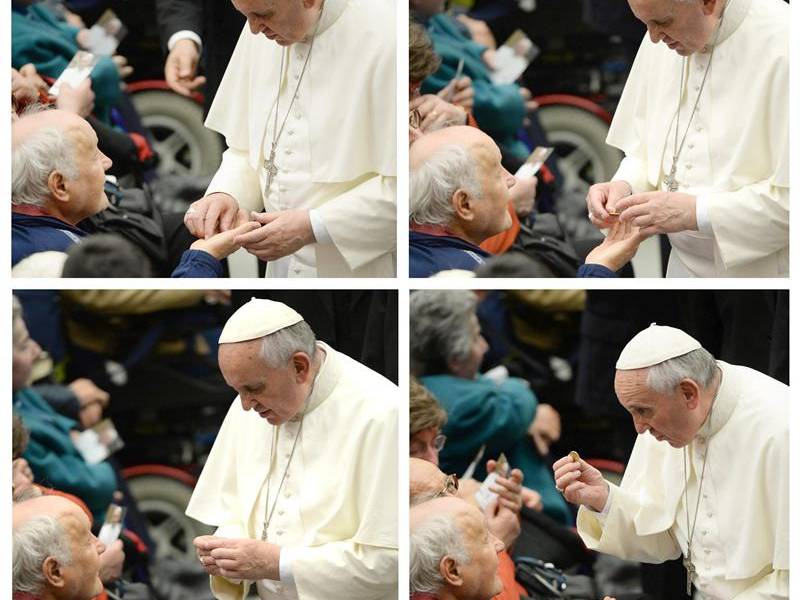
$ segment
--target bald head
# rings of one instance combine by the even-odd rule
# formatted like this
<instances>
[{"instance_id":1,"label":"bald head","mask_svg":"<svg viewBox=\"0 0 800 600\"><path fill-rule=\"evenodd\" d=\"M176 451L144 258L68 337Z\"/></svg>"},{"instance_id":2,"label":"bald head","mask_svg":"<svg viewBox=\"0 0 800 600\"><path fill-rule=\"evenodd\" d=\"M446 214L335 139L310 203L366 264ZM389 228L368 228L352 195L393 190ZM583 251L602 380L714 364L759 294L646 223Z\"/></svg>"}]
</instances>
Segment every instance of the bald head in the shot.
<instances>
[{"instance_id":1,"label":"bald head","mask_svg":"<svg viewBox=\"0 0 800 600\"><path fill-rule=\"evenodd\" d=\"M422 459L411 457L409 463L409 481L410 503L413 505L430 500L444 488L447 477L437 466L430 462Z\"/></svg>"},{"instance_id":2,"label":"bald head","mask_svg":"<svg viewBox=\"0 0 800 600\"><path fill-rule=\"evenodd\" d=\"M105 209L109 205L104 191L105 173L111 166L111 162L98 148L98 138L88 122L73 113L57 110L48 110L22 117L12 125L12 205L24 207L35 207L49 215L73 225Z\"/></svg>"},{"instance_id":3,"label":"bald head","mask_svg":"<svg viewBox=\"0 0 800 600\"><path fill-rule=\"evenodd\" d=\"M88 518L78 505L64 497L51 495L44 495L13 505L12 513L12 528L15 529L23 525L32 518L41 515L49 515L60 519L66 516L76 517L88 521Z\"/></svg>"},{"instance_id":4,"label":"bald head","mask_svg":"<svg viewBox=\"0 0 800 600\"><path fill-rule=\"evenodd\" d=\"M415 170L428 161L433 155L449 145L455 145L467 150L472 157L497 148L493 140L477 128L466 126L454 126L437 130L422 136L410 146L409 153L410 169Z\"/></svg>"}]
</instances>

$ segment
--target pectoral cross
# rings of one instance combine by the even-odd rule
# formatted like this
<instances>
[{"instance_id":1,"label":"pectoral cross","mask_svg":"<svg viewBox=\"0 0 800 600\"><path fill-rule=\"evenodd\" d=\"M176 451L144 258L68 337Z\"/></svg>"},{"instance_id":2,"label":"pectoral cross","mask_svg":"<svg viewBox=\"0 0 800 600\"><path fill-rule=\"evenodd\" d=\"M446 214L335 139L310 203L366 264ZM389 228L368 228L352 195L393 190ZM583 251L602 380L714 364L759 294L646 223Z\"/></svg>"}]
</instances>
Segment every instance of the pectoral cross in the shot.
<instances>
[{"instance_id":1,"label":"pectoral cross","mask_svg":"<svg viewBox=\"0 0 800 600\"><path fill-rule=\"evenodd\" d=\"M676 157L673 157L673 160L670 172L664 179L664 184L666 185L669 192L676 192L678 189L678 183L676 179L676 172L677 168L676 163Z\"/></svg>"},{"instance_id":2,"label":"pectoral cross","mask_svg":"<svg viewBox=\"0 0 800 600\"><path fill-rule=\"evenodd\" d=\"M683 565L686 569L687 573L687 581L686 592L689 597L691 595L692 579L693 574L696 572L695 568L691 560L691 556L689 552L689 555L683 558Z\"/></svg>"},{"instance_id":3,"label":"pectoral cross","mask_svg":"<svg viewBox=\"0 0 800 600\"><path fill-rule=\"evenodd\" d=\"M275 158L277 142L273 142L271 148L269 156L265 161L264 165L267 175L266 188L267 192L270 188L273 180L278 174L278 169L275 163Z\"/></svg>"}]
</instances>

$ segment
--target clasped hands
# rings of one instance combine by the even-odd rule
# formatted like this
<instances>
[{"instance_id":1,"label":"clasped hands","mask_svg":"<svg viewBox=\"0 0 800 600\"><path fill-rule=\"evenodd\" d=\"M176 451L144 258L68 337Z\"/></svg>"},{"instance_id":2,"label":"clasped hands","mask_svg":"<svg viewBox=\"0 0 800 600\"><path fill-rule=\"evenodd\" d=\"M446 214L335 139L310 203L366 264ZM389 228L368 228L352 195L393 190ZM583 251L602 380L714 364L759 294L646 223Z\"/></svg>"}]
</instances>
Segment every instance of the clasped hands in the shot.
<instances>
[{"instance_id":1,"label":"clasped hands","mask_svg":"<svg viewBox=\"0 0 800 600\"><path fill-rule=\"evenodd\" d=\"M240 209L235 199L227 193L216 192L208 195L193 203L184 215L184 223L191 234L200 239L192 244L192 248L206 251L221 260L242 246L262 261L275 260L293 254L305 245L316 242L308 210L300 209L292 209L267 213L256 213Z\"/></svg>"},{"instance_id":2,"label":"clasped hands","mask_svg":"<svg viewBox=\"0 0 800 600\"><path fill-rule=\"evenodd\" d=\"M280 580L280 546L263 541L250 539L226 538L208 535L195 537L193 541L198 557L205 571L211 575L224 577L230 579L253 581L268 579L276 581Z\"/></svg>"}]
</instances>

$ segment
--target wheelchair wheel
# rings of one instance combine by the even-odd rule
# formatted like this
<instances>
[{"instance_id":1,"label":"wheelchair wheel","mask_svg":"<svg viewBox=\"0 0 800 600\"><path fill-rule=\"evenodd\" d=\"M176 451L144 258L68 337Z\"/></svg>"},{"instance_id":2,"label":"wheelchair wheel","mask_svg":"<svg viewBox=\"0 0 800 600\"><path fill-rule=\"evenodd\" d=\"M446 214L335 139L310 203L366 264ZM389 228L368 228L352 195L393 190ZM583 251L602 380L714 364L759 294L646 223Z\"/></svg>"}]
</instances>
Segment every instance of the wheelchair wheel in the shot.
<instances>
[{"instance_id":1,"label":"wheelchair wheel","mask_svg":"<svg viewBox=\"0 0 800 600\"><path fill-rule=\"evenodd\" d=\"M192 541L195 536L212 534L214 529L185 515L185 511L192 493L192 488L184 483L168 476L154 474L137 476L127 480L129 488L147 522L149 534L156 545L155 554L156 558L179 557L194 560L196 556Z\"/></svg>"},{"instance_id":2,"label":"wheelchair wheel","mask_svg":"<svg viewBox=\"0 0 800 600\"><path fill-rule=\"evenodd\" d=\"M583 197L593 183L609 181L614 174L622 158L622 153L604 142L608 132L608 125L603 120L587 111L574 106L560 105L547 105L538 109L539 118L557 157L558 167L564 178L564 190L579 192Z\"/></svg>"},{"instance_id":3,"label":"wheelchair wheel","mask_svg":"<svg viewBox=\"0 0 800 600\"><path fill-rule=\"evenodd\" d=\"M180 175L199 176L213 174L219 165L224 148L221 138L214 132L204 127L202 107L194 101L169 91L159 90L146 90L133 94L132 99L144 125L151 133L154 139L154 149L159 157L157 171L159 175Z\"/></svg>"}]
</instances>

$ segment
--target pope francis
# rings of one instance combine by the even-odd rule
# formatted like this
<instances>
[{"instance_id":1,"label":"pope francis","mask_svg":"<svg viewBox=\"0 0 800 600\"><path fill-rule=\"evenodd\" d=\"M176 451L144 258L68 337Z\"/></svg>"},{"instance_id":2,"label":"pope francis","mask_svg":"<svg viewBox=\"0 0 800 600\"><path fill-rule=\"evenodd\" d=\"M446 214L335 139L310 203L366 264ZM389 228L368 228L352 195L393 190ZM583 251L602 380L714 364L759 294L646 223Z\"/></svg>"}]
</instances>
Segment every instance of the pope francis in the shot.
<instances>
[{"instance_id":1,"label":"pope francis","mask_svg":"<svg viewBox=\"0 0 800 600\"><path fill-rule=\"evenodd\" d=\"M228 148L204 198L193 203L183 218L188 229L197 237L207 237L247 219L257 219L263 226L235 241L263 261L267 261L268 277L393 277L396 272L396 9L392 0L232 0L235 7L248 18L208 115L206 126L224 135Z\"/></svg>"},{"instance_id":2,"label":"pope francis","mask_svg":"<svg viewBox=\"0 0 800 600\"><path fill-rule=\"evenodd\" d=\"M211 577L211 590L218 599L242 600L253 584L261 599L319 600L332 598L371 599L397 598L397 388L388 380L317 340L301 316L285 304L253 298L231 317L220 335L219 365L226 382L240 394L228 411L186 511L193 518L218 527L214 535L194 539L199 559Z\"/></svg>"},{"instance_id":3,"label":"pope francis","mask_svg":"<svg viewBox=\"0 0 800 600\"><path fill-rule=\"evenodd\" d=\"M667 277L788 277L789 268L789 36L790 6L782 0L628 0L635 15L647 25L648 32L639 49L606 140L626 154L612 181L593 185L587 197L590 219L598 226L607 227L617 219L634 222L646 235L668 233L672 248L667 269Z\"/></svg>"},{"instance_id":4,"label":"pope francis","mask_svg":"<svg viewBox=\"0 0 800 600\"><path fill-rule=\"evenodd\" d=\"M554 464L556 484L568 501L580 505L577 522L579 534L589 548L631 560L657 563L683 556L688 596L693 584L700 598L711 600L772 600L789 597L789 387L759 372L715 360L697 341L679 329L654 325L636 335L622 351L616 366L615 388L620 404L631 413L638 436L620 487L604 481L600 472L575 455L562 458Z\"/></svg>"}]
</instances>

